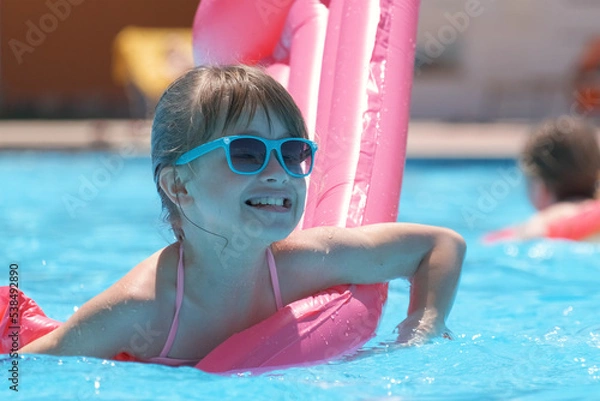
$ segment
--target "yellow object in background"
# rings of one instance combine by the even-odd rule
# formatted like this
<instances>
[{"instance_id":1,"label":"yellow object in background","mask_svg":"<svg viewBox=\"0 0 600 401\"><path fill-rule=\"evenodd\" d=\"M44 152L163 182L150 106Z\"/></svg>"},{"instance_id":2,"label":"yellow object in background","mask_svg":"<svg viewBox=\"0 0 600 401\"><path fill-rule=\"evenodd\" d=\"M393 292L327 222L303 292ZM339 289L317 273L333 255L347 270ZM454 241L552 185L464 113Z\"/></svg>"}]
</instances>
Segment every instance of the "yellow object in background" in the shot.
<instances>
[{"instance_id":1,"label":"yellow object in background","mask_svg":"<svg viewBox=\"0 0 600 401\"><path fill-rule=\"evenodd\" d=\"M149 103L155 103L170 83L185 71L193 66L192 39L191 29L185 28L153 28L129 26L119 32L114 42L113 51L113 79L118 83L126 87L132 86L144 96Z\"/></svg>"}]
</instances>

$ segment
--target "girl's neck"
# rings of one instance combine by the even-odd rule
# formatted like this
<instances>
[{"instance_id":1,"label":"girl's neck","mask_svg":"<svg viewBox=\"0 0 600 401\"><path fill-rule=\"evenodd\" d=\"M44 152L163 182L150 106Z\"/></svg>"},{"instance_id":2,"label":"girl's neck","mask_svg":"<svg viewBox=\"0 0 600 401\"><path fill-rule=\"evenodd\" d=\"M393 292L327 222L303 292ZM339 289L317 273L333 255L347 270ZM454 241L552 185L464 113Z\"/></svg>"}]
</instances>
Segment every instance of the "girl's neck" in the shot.
<instances>
[{"instance_id":1,"label":"girl's neck","mask_svg":"<svg viewBox=\"0 0 600 401\"><path fill-rule=\"evenodd\" d=\"M239 319L255 316L257 310L262 310L265 300L272 292L271 284L266 251L267 247L255 247L237 251L231 247L225 247L218 245L210 247L203 247L186 239L182 242L183 248L183 261L185 269L185 291L188 301L209 308L212 312L225 311L232 317L240 314Z\"/></svg>"},{"instance_id":2,"label":"girl's neck","mask_svg":"<svg viewBox=\"0 0 600 401\"><path fill-rule=\"evenodd\" d=\"M265 268L267 261L266 252L268 245L246 242L241 246L230 241L202 238L190 239L186 238L181 242L183 249L184 265L186 269L186 275L199 273L206 279L213 278L217 283L222 281L231 284L251 280Z\"/></svg>"}]
</instances>

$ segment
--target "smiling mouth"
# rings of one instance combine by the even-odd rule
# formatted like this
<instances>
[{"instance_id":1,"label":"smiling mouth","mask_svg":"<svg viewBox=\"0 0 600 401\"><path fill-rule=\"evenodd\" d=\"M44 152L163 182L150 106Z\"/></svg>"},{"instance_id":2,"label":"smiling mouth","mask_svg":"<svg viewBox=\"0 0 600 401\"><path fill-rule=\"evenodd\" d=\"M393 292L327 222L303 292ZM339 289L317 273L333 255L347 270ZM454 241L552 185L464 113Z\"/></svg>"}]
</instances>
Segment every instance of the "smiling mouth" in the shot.
<instances>
[{"instance_id":1,"label":"smiling mouth","mask_svg":"<svg viewBox=\"0 0 600 401\"><path fill-rule=\"evenodd\" d=\"M289 198L261 197L259 198L254 198L248 199L245 203L250 206L259 208L266 207L282 207L286 209L291 208L292 204L291 200Z\"/></svg>"}]
</instances>

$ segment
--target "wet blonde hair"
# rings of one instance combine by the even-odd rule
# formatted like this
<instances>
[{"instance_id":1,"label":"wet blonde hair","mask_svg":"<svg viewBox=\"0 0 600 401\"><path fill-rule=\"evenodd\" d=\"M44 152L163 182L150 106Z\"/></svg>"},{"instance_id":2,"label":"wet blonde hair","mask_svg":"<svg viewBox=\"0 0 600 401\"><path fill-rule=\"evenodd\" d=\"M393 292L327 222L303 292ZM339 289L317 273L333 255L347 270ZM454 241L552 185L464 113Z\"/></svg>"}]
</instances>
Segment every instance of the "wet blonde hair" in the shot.
<instances>
[{"instance_id":1,"label":"wet blonde hair","mask_svg":"<svg viewBox=\"0 0 600 401\"><path fill-rule=\"evenodd\" d=\"M597 187L600 171L600 149L597 141L595 127L583 119L569 116L564 116L556 119L548 120L535 127L527 141L520 158L521 167L527 176L539 178L555 194L557 201L563 201L573 198L595 198L599 192Z\"/></svg>"},{"instance_id":2,"label":"wet blonde hair","mask_svg":"<svg viewBox=\"0 0 600 401\"><path fill-rule=\"evenodd\" d=\"M184 153L202 144L221 136L243 116L248 116L250 122L257 110L264 110L270 123L272 114L280 119L290 134L295 137L308 138L306 126L301 113L291 96L283 86L259 68L240 65L228 66L201 66L190 70L171 84L162 95L156 107L151 136L151 154L154 179L161 199L165 221L169 222L177 238L181 240L184 236L181 226L181 214L178 206L169 199L160 186L160 173L166 166L174 166L175 161Z\"/></svg>"}]
</instances>

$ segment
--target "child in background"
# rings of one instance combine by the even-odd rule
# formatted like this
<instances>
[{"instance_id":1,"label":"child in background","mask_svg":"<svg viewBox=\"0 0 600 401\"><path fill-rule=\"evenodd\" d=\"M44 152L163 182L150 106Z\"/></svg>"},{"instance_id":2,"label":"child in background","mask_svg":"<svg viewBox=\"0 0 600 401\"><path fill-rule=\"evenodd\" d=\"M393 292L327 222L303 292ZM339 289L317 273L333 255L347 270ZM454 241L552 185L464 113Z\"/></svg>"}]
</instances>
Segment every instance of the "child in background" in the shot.
<instances>
[{"instance_id":1,"label":"child in background","mask_svg":"<svg viewBox=\"0 0 600 401\"><path fill-rule=\"evenodd\" d=\"M194 365L228 337L253 325L273 314L282 306L338 284L383 282L402 277L410 279L412 285L408 315L399 326L398 341L410 343L422 342L437 336L449 336L445 323L453 302L465 251L465 243L458 234L448 229L413 224L389 223L352 228L320 227L294 231L303 213L307 186L306 177L311 173L316 144L310 141L301 113L284 87L259 69L245 66L223 66L194 68L177 80L165 91L157 106L152 131L152 158L155 183L177 240L139 264L114 285L85 304L62 326L22 348L22 352L111 358L123 352L139 360L174 365ZM150 328L153 341L138 348L132 339L139 334L139 327Z\"/></svg>"},{"instance_id":2,"label":"child in background","mask_svg":"<svg viewBox=\"0 0 600 401\"><path fill-rule=\"evenodd\" d=\"M533 206L538 210L537 214L523 224L488 235L486 239L528 239L538 237L545 237L575 239L593 239L600 231L600 203L598 199L600 171L600 149L597 141L595 128L583 119L567 116L542 122L533 130L522 151L519 162L527 181L528 196Z\"/></svg>"}]
</instances>

